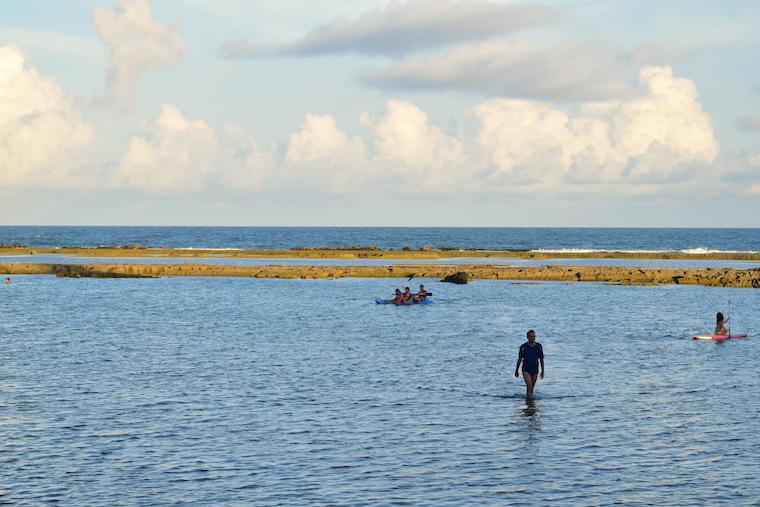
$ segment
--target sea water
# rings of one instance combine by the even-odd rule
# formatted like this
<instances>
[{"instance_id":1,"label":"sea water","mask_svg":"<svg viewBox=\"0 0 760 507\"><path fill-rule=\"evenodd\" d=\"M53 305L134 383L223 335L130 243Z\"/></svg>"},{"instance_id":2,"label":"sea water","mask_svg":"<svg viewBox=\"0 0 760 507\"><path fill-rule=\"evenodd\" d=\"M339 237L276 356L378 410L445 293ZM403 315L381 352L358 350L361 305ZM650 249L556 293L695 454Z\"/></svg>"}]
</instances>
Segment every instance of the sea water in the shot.
<instances>
[{"instance_id":1,"label":"sea water","mask_svg":"<svg viewBox=\"0 0 760 507\"><path fill-rule=\"evenodd\" d=\"M299 247L377 246L383 248L418 248L424 245L453 248L480 248L494 250L525 250L538 249L557 250L566 252L595 250L672 251L699 253L722 251L760 252L760 229L642 228L478 228L364 227L88 227L0 226L0 244L20 243L31 247L96 246L140 244L152 247L180 248L259 249L284 249Z\"/></svg>"},{"instance_id":2,"label":"sea water","mask_svg":"<svg viewBox=\"0 0 760 507\"><path fill-rule=\"evenodd\" d=\"M465 286L421 280L434 293L432 305L404 307L373 304L373 298L387 296L403 281L395 279L285 280L222 278L84 279L16 275L10 285L0 285L0 502L13 504L116 505L302 505L306 504L357 505L752 505L760 496L758 346L760 291L692 286L637 287L586 283L519 283L480 280ZM546 377L537 384L535 401L525 402L523 381L513 376L517 350L529 328L535 329L546 354ZM690 335L712 331L716 310L726 313L730 299L732 332L750 332L750 339L720 343L692 341Z\"/></svg>"}]
</instances>

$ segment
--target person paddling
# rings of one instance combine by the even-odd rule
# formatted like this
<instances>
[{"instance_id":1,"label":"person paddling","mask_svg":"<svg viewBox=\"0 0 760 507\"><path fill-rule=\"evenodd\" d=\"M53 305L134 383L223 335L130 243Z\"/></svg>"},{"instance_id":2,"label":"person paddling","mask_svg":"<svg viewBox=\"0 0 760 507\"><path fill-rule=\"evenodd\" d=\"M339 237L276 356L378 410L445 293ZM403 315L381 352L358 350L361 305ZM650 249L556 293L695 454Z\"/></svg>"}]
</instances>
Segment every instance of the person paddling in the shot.
<instances>
[{"instance_id":1,"label":"person paddling","mask_svg":"<svg viewBox=\"0 0 760 507\"><path fill-rule=\"evenodd\" d=\"M716 336L727 336L729 333L724 324L729 320L724 318L722 313L718 311L716 318L716 326L714 334Z\"/></svg>"},{"instance_id":2,"label":"person paddling","mask_svg":"<svg viewBox=\"0 0 760 507\"><path fill-rule=\"evenodd\" d=\"M429 294L425 288L422 284L419 287L419 291L417 294L413 295L413 300L418 302L420 301L424 301L428 295Z\"/></svg>"},{"instance_id":3,"label":"person paddling","mask_svg":"<svg viewBox=\"0 0 760 507\"><path fill-rule=\"evenodd\" d=\"M536 341L536 334L534 330L527 331L527 341L520 346L514 375L519 378L519 371L521 363L523 376L526 386L526 397L532 397L534 388L539 376L539 361L540 363L540 378L544 379L544 356L541 344Z\"/></svg>"},{"instance_id":4,"label":"person paddling","mask_svg":"<svg viewBox=\"0 0 760 507\"><path fill-rule=\"evenodd\" d=\"M394 299L389 299L385 300L386 303L397 304L401 304L403 299L403 295L401 291L397 288L395 291L395 295Z\"/></svg>"}]
</instances>

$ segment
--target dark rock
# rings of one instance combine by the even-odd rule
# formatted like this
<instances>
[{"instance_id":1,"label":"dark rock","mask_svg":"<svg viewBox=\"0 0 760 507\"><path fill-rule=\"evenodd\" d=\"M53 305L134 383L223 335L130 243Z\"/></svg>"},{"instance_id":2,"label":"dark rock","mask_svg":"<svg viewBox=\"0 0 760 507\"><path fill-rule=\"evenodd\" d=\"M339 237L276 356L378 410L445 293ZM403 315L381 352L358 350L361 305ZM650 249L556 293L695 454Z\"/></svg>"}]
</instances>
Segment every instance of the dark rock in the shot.
<instances>
[{"instance_id":1,"label":"dark rock","mask_svg":"<svg viewBox=\"0 0 760 507\"><path fill-rule=\"evenodd\" d=\"M458 284L467 284L469 281L469 276L467 272L458 272L447 276L440 281L444 282Z\"/></svg>"},{"instance_id":2,"label":"dark rock","mask_svg":"<svg viewBox=\"0 0 760 507\"><path fill-rule=\"evenodd\" d=\"M57 277L63 277L80 278L84 277L91 278L155 278L152 276L133 273L117 273L98 269L90 266L76 265L58 265L54 265L54 271Z\"/></svg>"}]
</instances>

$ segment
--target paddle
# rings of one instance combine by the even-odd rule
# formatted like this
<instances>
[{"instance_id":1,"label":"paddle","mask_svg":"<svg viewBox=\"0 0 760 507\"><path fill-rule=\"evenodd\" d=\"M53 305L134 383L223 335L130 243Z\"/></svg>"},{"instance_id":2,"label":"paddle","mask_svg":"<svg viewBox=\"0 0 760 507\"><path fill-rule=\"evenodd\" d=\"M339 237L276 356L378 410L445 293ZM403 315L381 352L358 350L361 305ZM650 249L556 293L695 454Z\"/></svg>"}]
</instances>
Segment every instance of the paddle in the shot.
<instances>
[{"instance_id":1,"label":"paddle","mask_svg":"<svg viewBox=\"0 0 760 507\"><path fill-rule=\"evenodd\" d=\"M728 331L728 335L730 339L731 333L730 329L731 325L731 320L730 322L731 314L731 303L729 298L728 305L728 324L729 322Z\"/></svg>"}]
</instances>

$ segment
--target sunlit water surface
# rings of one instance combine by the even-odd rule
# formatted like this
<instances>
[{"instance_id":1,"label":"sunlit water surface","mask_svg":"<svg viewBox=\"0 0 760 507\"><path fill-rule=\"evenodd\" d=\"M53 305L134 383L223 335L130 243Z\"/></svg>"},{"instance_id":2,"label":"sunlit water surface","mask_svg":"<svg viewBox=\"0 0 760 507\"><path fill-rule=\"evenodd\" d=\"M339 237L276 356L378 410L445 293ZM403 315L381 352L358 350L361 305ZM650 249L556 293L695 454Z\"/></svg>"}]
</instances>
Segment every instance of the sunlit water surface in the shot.
<instances>
[{"instance_id":1,"label":"sunlit water surface","mask_svg":"<svg viewBox=\"0 0 760 507\"><path fill-rule=\"evenodd\" d=\"M463 287L422 280L434 294L432 305L404 307L374 305L373 297L388 295L400 280L347 279L323 281L208 278L119 279L62 279L45 276L17 276L10 285L0 285L0 503L87 505L227 504L302 505L309 503L344 505L406 504L413 505L751 505L760 498L758 337L721 344L691 341L690 335L711 330L715 311L731 309L735 332L760 331L760 291L682 286L636 287L593 284L478 282ZM547 377L538 384L535 402L525 403L523 382L513 377L516 352L528 328L535 328L546 353Z\"/></svg>"}]
</instances>

